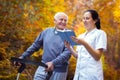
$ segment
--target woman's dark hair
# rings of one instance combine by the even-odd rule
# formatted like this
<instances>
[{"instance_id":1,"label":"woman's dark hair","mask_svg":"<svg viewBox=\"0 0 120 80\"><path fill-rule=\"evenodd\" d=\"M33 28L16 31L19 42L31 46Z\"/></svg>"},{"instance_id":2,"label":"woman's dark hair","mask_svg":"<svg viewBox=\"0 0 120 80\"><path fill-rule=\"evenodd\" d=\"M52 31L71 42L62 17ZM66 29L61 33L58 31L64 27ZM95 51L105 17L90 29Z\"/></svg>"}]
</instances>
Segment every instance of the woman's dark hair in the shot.
<instances>
[{"instance_id":1,"label":"woman's dark hair","mask_svg":"<svg viewBox=\"0 0 120 80\"><path fill-rule=\"evenodd\" d=\"M84 12L90 12L92 16L93 20L96 20L96 23L95 24L97 29L100 29L101 28L100 23L99 15L98 15L97 11L93 10L88 10Z\"/></svg>"}]
</instances>

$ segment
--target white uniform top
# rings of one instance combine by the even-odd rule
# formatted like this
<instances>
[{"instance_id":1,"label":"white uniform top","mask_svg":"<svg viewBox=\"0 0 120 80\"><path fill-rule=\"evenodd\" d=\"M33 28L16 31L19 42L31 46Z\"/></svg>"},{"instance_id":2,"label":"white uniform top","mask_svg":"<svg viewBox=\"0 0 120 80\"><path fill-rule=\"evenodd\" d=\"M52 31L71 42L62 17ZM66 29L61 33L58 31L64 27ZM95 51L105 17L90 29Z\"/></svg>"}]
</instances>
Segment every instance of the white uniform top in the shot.
<instances>
[{"instance_id":1,"label":"white uniform top","mask_svg":"<svg viewBox=\"0 0 120 80\"><path fill-rule=\"evenodd\" d=\"M97 61L95 60L83 45L78 45L76 49L76 50L78 53L77 63L76 68L74 79L75 80L103 80L103 72L101 60ZM105 50L106 50L107 43L107 39L106 34L103 30L101 30L94 28L96 29L94 29L90 32L86 34L86 32L80 35L78 38L83 38L91 47L95 49L99 49L101 48Z\"/></svg>"}]
</instances>

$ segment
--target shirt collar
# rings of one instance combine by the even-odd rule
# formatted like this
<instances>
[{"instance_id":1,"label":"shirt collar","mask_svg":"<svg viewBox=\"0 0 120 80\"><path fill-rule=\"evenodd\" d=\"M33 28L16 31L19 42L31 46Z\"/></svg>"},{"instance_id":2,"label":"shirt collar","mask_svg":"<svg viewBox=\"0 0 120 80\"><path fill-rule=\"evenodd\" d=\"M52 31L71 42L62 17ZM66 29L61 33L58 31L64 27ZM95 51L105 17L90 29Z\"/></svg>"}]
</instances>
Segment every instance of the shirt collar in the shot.
<instances>
[{"instance_id":1,"label":"shirt collar","mask_svg":"<svg viewBox=\"0 0 120 80\"><path fill-rule=\"evenodd\" d=\"M86 30L85 35L92 34L95 30L96 32L97 28L95 28L89 32L87 31Z\"/></svg>"}]
</instances>

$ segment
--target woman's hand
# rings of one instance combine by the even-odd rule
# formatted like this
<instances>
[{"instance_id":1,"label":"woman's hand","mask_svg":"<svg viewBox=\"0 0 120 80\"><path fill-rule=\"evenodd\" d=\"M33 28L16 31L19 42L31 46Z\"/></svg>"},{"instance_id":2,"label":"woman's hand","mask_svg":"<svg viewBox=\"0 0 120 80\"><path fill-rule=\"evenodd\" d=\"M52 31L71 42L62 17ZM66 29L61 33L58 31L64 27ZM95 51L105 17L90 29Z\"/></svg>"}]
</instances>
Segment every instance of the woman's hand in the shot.
<instances>
[{"instance_id":1,"label":"woman's hand","mask_svg":"<svg viewBox=\"0 0 120 80\"><path fill-rule=\"evenodd\" d=\"M84 45L85 41L82 39L81 38L79 39L74 36L70 37L72 38L72 40L78 44Z\"/></svg>"},{"instance_id":2,"label":"woman's hand","mask_svg":"<svg viewBox=\"0 0 120 80\"><path fill-rule=\"evenodd\" d=\"M68 41L64 41L65 47L67 47L75 58L79 57L78 56L78 55L73 48Z\"/></svg>"},{"instance_id":3,"label":"woman's hand","mask_svg":"<svg viewBox=\"0 0 120 80\"><path fill-rule=\"evenodd\" d=\"M65 47L66 47L70 50L71 50L71 46L72 47L68 41L64 41Z\"/></svg>"}]
</instances>

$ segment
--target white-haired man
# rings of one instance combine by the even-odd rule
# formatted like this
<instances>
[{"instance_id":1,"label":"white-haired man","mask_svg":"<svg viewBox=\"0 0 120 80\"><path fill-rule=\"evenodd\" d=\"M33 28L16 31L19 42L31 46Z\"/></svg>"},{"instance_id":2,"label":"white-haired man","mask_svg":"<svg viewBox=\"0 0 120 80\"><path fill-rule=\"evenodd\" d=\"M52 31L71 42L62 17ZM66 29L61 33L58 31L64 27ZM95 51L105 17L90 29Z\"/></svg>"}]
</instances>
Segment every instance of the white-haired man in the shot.
<instances>
[{"instance_id":1,"label":"white-haired man","mask_svg":"<svg viewBox=\"0 0 120 80\"><path fill-rule=\"evenodd\" d=\"M54 19L55 27L51 28L48 28L40 33L40 34L36 39L32 45L19 57L24 58L25 58L29 56L34 52L38 50L42 47L43 47L43 49L42 62L46 64L48 67L49 68L45 68L41 66L39 66L35 73L34 80L46 80L46 77L49 71L50 73L52 70L52 74L49 80L66 80L68 67L68 62L70 58L71 54L69 50L65 47L64 43L61 39L59 35L58 36L57 31L61 31L66 30L66 25L68 20L68 16L63 12L59 12L55 14Z\"/></svg>"}]
</instances>

